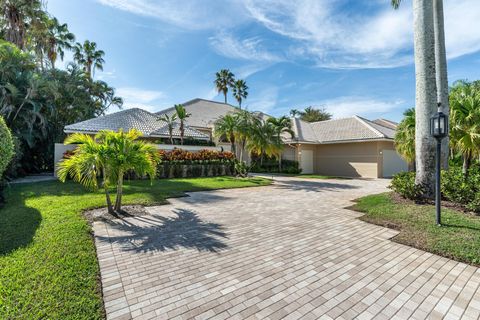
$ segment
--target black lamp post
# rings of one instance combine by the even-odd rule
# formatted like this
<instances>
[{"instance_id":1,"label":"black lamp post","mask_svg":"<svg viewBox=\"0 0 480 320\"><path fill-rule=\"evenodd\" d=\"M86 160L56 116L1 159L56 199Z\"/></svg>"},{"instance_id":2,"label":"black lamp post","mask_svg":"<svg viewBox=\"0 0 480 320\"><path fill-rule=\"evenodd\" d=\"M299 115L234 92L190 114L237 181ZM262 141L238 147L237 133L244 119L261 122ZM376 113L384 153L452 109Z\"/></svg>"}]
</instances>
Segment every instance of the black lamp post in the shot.
<instances>
[{"instance_id":1,"label":"black lamp post","mask_svg":"<svg viewBox=\"0 0 480 320\"><path fill-rule=\"evenodd\" d=\"M441 107L441 103L438 103L438 112L433 116L431 118L430 128L431 134L437 141L436 152L436 174L435 195L436 217L436 223L439 227L441 224L441 192L440 188L441 170L441 143L442 139L448 135L448 116L440 111Z\"/></svg>"}]
</instances>

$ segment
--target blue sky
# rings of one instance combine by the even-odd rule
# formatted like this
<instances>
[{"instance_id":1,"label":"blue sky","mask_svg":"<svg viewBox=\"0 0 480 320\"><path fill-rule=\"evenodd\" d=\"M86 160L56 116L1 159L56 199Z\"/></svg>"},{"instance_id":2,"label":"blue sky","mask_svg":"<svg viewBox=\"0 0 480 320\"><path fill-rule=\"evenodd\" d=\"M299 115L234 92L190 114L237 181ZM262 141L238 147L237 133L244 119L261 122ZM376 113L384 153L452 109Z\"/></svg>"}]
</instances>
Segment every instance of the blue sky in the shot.
<instances>
[{"instance_id":1,"label":"blue sky","mask_svg":"<svg viewBox=\"0 0 480 320\"><path fill-rule=\"evenodd\" d=\"M227 67L239 78L245 79L250 89L248 98L244 104L249 110L258 110L277 116L287 114L291 108L301 109L308 106L324 107L337 118L358 114L371 119L381 117L399 121L404 110L414 105L414 76L411 1L403 1L399 11L390 9L390 0L320 0L302 1L280 0L210 0L48 0L48 11L67 24L80 42L86 39L94 41L106 52L104 71L96 73L95 78L107 81L125 101L125 107L142 107L153 112L197 97L223 101L223 96L217 95L213 85L215 71ZM446 39L450 82L460 79L480 80L480 0L445 0ZM233 97L229 96L229 102L234 103Z\"/></svg>"}]
</instances>

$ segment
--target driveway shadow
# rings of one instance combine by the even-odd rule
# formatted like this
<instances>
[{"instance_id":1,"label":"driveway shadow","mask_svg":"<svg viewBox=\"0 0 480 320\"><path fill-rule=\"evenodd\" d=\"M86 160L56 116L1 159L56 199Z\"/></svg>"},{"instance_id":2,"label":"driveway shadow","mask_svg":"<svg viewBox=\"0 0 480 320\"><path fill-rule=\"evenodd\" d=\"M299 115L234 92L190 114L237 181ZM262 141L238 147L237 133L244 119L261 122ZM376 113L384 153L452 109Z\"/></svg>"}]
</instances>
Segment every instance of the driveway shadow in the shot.
<instances>
[{"instance_id":1,"label":"driveway shadow","mask_svg":"<svg viewBox=\"0 0 480 320\"><path fill-rule=\"evenodd\" d=\"M357 189L361 187L358 186L334 182L307 181L303 180L294 180L288 179L290 180L286 180L278 181L275 187L277 188L296 191L300 190L310 192L332 191L339 190Z\"/></svg>"},{"instance_id":2,"label":"driveway shadow","mask_svg":"<svg viewBox=\"0 0 480 320\"><path fill-rule=\"evenodd\" d=\"M121 244L124 251L147 252L177 250L181 248L195 249L201 251L218 252L228 248L228 245L221 240L228 238L223 226L217 223L205 222L193 211L178 208L173 211L176 215L175 217L149 216L143 216L134 218L140 225L130 223L126 220L117 219L106 222L114 233L117 231L124 232L124 235L106 237L100 236L95 237L102 241L108 241Z\"/></svg>"}]
</instances>

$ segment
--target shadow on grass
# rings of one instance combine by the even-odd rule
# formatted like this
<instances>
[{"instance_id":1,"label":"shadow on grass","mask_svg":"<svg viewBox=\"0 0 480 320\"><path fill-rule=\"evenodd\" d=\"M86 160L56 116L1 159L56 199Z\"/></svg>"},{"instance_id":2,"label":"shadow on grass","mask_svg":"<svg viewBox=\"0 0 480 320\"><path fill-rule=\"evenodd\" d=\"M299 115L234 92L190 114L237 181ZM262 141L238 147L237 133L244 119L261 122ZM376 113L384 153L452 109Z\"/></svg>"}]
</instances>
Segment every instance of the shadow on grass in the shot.
<instances>
[{"instance_id":1,"label":"shadow on grass","mask_svg":"<svg viewBox=\"0 0 480 320\"><path fill-rule=\"evenodd\" d=\"M26 206L23 199L14 203L10 202L7 203L4 208L0 209L0 256L8 254L17 249L29 245L32 241L36 231L40 224L42 219L40 212L37 209ZM12 207L14 204L14 210Z\"/></svg>"},{"instance_id":2,"label":"shadow on grass","mask_svg":"<svg viewBox=\"0 0 480 320\"><path fill-rule=\"evenodd\" d=\"M278 184L276 186L277 188L291 190L296 191L300 190L310 192L332 191L337 190L357 189L360 187L354 185L338 183L334 182L326 182L328 181L322 182L318 181L304 180L300 178L302 180L291 180L291 179L283 181L277 181Z\"/></svg>"},{"instance_id":3,"label":"shadow on grass","mask_svg":"<svg viewBox=\"0 0 480 320\"><path fill-rule=\"evenodd\" d=\"M195 212L188 210L176 208L173 213L177 215L173 217L151 216L135 217L135 224L130 223L126 220L115 220L106 222L114 233L109 237L97 236L98 240L121 244L125 251L145 252L175 250L181 248L194 249L201 251L218 252L229 247L221 240L229 237L224 231L224 227L220 224L202 221ZM119 232L122 235L114 235Z\"/></svg>"}]
</instances>

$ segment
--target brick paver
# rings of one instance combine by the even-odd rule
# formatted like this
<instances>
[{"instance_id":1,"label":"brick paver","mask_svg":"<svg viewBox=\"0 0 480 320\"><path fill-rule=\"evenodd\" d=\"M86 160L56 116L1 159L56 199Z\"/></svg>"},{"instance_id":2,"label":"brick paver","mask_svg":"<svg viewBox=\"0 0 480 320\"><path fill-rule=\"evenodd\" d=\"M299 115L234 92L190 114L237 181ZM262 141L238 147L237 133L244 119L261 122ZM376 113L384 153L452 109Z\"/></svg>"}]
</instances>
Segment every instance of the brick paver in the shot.
<instances>
[{"instance_id":1,"label":"brick paver","mask_svg":"<svg viewBox=\"0 0 480 320\"><path fill-rule=\"evenodd\" d=\"M171 199L169 205L149 208L151 215L107 222L95 222L94 228L101 273L107 319L376 319L480 319L480 269L389 241L396 231L358 221L359 214L344 208L350 205L352 200L363 195L385 191L387 180L311 180L295 178L277 178L274 186L190 193L190 197Z\"/></svg>"}]
</instances>

